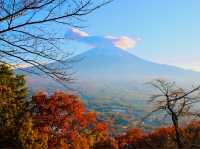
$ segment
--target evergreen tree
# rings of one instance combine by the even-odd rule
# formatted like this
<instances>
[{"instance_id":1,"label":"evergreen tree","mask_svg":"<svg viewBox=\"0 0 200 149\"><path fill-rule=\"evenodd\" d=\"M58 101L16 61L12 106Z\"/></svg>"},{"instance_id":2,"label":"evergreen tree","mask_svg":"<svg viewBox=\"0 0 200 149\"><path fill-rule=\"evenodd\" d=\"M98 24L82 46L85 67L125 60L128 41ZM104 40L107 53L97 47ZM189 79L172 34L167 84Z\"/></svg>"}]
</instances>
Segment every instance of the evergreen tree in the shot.
<instances>
[{"instance_id":1,"label":"evergreen tree","mask_svg":"<svg viewBox=\"0 0 200 149\"><path fill-rule=\"evenodd\" d=\"M24 115L27 107L26 101L25 100L27 93L26 83L23 75L16 75L14 71L8 66L4 64L0 64L0 148L15 148L19 145L18 140L18 133L20 125L20 121Z\"/></svg>"}]
</instances>

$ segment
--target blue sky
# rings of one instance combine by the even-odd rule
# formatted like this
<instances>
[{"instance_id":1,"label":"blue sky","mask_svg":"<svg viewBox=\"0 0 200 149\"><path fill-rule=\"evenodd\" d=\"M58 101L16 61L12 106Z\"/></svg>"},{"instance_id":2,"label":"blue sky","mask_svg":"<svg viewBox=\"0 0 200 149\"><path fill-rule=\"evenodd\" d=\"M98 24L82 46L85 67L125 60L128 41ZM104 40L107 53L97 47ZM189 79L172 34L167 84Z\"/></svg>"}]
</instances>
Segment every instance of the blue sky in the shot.
<instances>
[{"instance_id":1,"label":"blue sky","mask_svg":"<svg viewBox=\"0 0 200 149\"><path fill-rule=\"evenodd\" d=\"M128 51L142 58L156 62L161 63L179 66L187 69L200 70L200 0L116 0L108 5L98 10L84 18L85 22L82 22L83 25L87 25L87 27L82 29L83 31L93 35L104 36L128 36L134 38L138 38L142 39L138 42L136 47ZM81 49L87 49L82 43ZM72 44L73 46L76 44Z\"/></svg>"}]
</instances>

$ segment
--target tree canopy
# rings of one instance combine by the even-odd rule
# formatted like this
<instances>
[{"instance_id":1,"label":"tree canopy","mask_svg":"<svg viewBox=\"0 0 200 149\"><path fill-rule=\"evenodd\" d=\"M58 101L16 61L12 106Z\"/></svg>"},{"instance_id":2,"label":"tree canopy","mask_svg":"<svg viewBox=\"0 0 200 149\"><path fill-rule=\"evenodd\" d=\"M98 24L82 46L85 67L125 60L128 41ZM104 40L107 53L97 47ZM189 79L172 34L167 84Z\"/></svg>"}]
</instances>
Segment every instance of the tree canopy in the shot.
<instances>
[{"instance_id":1,"label":"tree canopy","mask_svg":"<svg viewBox=\"0 0 200 149\"><path fill-rule=\"evenodd\" d=\"M18 145L18 130L20 123L20 119L22 118L26 111L28 107L27 108L27 103L25 99L27 95L27 90L24 77L23 75L15 75L14 71L8 66L3 64L1 65L0 66L0 146L3 147L2 145L11 146L16 146L17 143Z\"/></svg>"}]
</instances>

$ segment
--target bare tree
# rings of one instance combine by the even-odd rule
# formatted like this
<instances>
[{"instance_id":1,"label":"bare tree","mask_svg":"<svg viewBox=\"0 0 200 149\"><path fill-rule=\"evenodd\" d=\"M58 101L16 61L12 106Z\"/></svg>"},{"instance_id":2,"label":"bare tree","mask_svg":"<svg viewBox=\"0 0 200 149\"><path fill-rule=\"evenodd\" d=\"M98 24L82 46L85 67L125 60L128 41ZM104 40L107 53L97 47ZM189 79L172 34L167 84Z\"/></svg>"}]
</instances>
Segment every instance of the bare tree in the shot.
<instances>
[{"instance_id":1,"label":"bare tree","mask_svg":"<svg viewBox=\"0 0 200 149\"><path fill-rule=\"evenodd\" d=\"M59 30L64 27L69 26L80 27L79 25L77 26L75 24L80 21L80 17L88 14L92 12L102 6L112 1L113 0L99 0L98 2L94 0L0 0L0 63L8 64L14 67L21 65L27 64L36 68L37 68L37 71L31 73L39 74L41 72L49 76L54 79L61 81L70 81L71 79L70 75L66 73L66 69L68 69L68 65L66 68L66 60L70 54L63 49L60 45L63 41L63 33L59 33ZM58 62L62 68L59 70L50 65L45 64L50 62Z\"/></svg>"},{"instance_id":2,"label":"bare tree","mask_svg":"<svg viewBox=\"0 0 200 149\"><path fill-rule=\"evenodd\" d=\"M176 86L175 82L168 82L164 80L156 80L150 83L150 84L159 91L159 93L152 96L150 101L155 109L152 110L145 118L149 117L151 115L156 112L165 112L168 117L169 115L171 119L174 127L175 133L175 138L177 145L179 149L183 148L181 138L180 128L179 125L180 121L180 117L186 115L190 114L193 115L192 105L198 102L200 97L199 94L200 86L194 87L191 90L187 91L182 88Z\"/></svg>"}]
</instances>

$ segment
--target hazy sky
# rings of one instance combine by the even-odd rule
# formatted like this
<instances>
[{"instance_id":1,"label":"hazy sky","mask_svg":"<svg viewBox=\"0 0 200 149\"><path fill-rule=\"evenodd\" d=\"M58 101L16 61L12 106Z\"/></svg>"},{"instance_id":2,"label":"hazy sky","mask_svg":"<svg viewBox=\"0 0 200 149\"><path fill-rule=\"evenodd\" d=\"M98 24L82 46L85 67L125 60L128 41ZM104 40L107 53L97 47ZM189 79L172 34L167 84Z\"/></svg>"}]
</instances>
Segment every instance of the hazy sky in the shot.
<instances>
[{"instance_id":1,"label":"hazy sky","mask_svg":"<svg viewBox=\"0 0 200 149\"><path fill-rule=\"evenodd\" d=\"M93 35L104 36L116 36L114 37L126 36L130 37L134 39L140 39L137 44L135 48L129 49L130 52L142 58L156 62L179 66L185 68L195 69L200 71L200 0L115 0L115 1L84 18L86 21L81 24L89 26L81 30Z\"/></svg>"}]
</instances>

